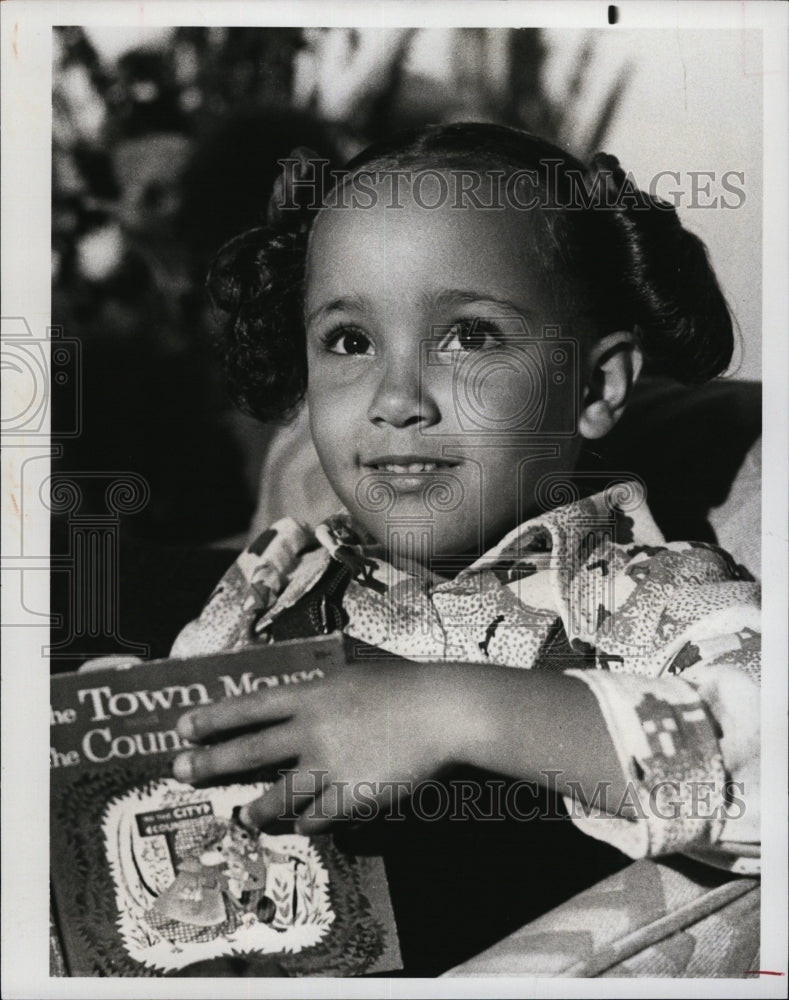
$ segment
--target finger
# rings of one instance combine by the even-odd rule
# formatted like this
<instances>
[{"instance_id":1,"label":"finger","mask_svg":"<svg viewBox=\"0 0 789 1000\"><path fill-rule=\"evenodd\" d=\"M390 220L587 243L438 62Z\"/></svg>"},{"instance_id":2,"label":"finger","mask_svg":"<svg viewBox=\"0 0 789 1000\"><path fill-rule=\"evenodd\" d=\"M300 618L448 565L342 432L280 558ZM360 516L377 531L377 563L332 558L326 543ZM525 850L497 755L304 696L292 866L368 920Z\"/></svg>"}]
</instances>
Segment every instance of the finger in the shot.
<instances>
[{"instance_id":1,"label":"finger","mask_svg":"<svg viewBox=\"0 0 789 1000\"><path fill-rule=\"evenodd\" d=\"M316 797L301 814L296 823L296 832L308 836L324 831L335 821L349 818L350 811L342 793L342 786L332 782L324 788L323 794Z\"/></svg>"},{"instance_id":2,"label":"finger","mask_svg":"<svg viewBox=\"0 0 789 1000\"><path fill-rule=\"evenodd\" d=\"M192 742L200 742L221 732L253 725L275 722L291 717L295 708L304 698L304 686L297 691L293 686L284 686L269 688L236 698L229 698L214 704L193 709L178 718L177 729L179 734Z\"/></svg>"},{"instance_id":3,"label":"finger","mask_svg":"<svg viewBox=\"0 0 789 1000\"><path fill-rule=\"evenodd\" d=\"M299 745L298 732L286 723L268 727L259 731L205 747L194 747L176 757L173 764L173 774L179 780L187 782L203 781L220 775L237 773L284 761L298 755Z\"/></svg>"},{"instance_id":4,"label":"finger","mask_svg":"<svg viewBox=\"0 0 789 1000\"><path fill-rule=\"evenodd\" d=\"M254 827L263 828L278 820L293 821L297 819L300 812L310 807L315 798L321 794L327 777L327 771L318 769L295 769L285 773L265 794L242 808L240 817L245 824Z\"/></svg>"}]
</instances>

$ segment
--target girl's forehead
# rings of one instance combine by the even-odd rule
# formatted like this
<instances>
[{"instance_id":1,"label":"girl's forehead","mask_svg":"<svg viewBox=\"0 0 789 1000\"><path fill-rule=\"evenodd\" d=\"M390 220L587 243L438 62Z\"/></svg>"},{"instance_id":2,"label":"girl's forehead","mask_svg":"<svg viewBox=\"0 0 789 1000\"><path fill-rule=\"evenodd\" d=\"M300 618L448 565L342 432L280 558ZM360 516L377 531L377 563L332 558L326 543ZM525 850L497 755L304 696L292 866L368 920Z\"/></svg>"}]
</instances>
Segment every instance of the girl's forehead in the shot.
<instances>
[{"instance_id":1,"label":"girl's forehead","mask_svg":"<svg viewBox=\"0 0 789 1000\"><path fill-rule=\"evenodd\" d=\"M459 199L441 185L434 176L417 188L403 182L397 192L383 184L346 195L341 204L330 204L319 211L311 232L308 254L308 273L341 268L357 258L390 263L403 254L419 257L435 255L449 268L463 264L480 265L486 260L509 266L533 263L535 254L541 246L545 224L539 209L520 208L504 203L490 207Z\"/></svg>"}]
</instances>

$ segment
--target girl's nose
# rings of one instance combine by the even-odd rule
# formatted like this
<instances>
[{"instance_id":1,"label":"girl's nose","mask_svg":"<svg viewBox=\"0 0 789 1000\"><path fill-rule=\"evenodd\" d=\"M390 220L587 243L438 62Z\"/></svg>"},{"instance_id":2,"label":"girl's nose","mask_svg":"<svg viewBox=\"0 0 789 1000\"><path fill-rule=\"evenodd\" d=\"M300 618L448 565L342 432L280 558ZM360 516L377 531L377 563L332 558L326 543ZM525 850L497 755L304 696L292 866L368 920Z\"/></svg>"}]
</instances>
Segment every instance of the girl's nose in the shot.
<instances>
[{"instance_id":1,"label":"girl's nose","mask_svg":"<svg viewBox=\"0 0 789 1000\"><path fill-rule=\"evenodd\" d=\"M380 376L368 409L368 419L373 423L379 425L387 424L394 427L401 428L416 425L430 426L438 422L440 415L439 408L427 385L427 380L420 377L418 364L387 359Z\"/></svg>"}]
</instances>

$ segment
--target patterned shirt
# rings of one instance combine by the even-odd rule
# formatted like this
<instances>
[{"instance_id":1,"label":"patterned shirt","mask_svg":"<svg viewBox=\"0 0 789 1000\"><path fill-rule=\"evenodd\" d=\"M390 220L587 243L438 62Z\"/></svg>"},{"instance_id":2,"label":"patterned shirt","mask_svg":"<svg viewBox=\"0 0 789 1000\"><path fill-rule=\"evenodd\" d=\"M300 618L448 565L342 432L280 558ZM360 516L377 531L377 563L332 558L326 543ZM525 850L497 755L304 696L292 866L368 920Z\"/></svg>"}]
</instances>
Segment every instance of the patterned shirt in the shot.
<instances>
[{"instance_id":1,"label":"patterned shirt","mask_svg":"<svg viewBox=\"0 0 789 1000\"><path fill-rule=\"evenodd\" d=\"M624 483L595 496L572 502L525 522L450 580L420 568L410 571L392 566L372 540L358 536L345 513L329 518L313 529L288 517L276 523L243 552L221 580L199 618L182 629L170 655L181 657L272 641L277 619L317 585L331 567L339 563L347 570L347 584L341 596L345 634L411 660L494 664L523 669L561 669L587 684L596 697L626 778L627 798L618 803L565 798L572 820L588 834L606 840L634 858L680 851L743 875L758 872L759 693L760 659L759 585L728 554L708 543L665 542L634 485ZM331 631L329 616L319 614L316 631Z\"/></svg>"}]
</instances>

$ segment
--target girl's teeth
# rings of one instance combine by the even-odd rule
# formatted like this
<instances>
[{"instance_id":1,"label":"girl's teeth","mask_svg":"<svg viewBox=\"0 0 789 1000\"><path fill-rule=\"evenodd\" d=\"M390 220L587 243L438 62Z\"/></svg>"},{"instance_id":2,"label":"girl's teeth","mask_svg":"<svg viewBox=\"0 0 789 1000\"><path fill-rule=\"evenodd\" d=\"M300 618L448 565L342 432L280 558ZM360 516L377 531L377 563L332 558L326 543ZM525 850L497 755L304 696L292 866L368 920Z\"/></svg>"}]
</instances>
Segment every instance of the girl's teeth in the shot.
<instances>
[{"instance_id":1,"label":"girl's teeth","mask_svg":"<svg viewBox=\"0 0 789 1000\"><path fill-rule=\"evenodd\" d=\"M383 471L387 471L399 474L410 474L436 471L438 467L436 463L412 463L407 465L393 464L385 464L380 467Z\"/></svg>"}]
</instances>

